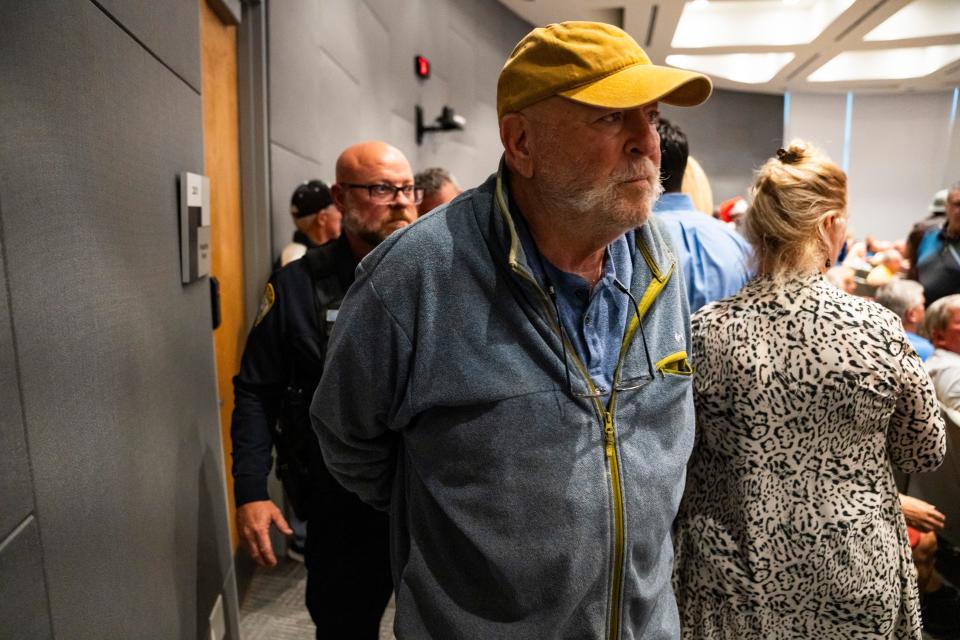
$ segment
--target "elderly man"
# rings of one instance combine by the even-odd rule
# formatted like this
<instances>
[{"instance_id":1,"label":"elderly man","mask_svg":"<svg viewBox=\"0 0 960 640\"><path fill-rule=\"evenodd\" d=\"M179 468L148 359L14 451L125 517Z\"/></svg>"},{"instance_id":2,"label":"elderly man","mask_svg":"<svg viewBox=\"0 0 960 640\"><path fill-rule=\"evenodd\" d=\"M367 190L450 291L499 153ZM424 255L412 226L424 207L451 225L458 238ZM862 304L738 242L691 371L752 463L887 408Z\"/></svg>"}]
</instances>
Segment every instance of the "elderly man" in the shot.
<instances>
[{"instance_id":1,"label":"elderly man","mask_svg":"<svg viewBox=\"0 0 960 640\"><path fill-rule=\"evenodd\" d=\"M327 465L338 480L368 503L390 511L398 638L677 638L678 614L671 586L672 526L680 498L694 431L687 308L682 273L651 208L659 192L658 102L691 107L706 100L712 88L706 76L653 65L630 35L603 23L569 22L533 30L517 46L499 75L497 103L504 154L499 172L448 205L443 216L430 216L387 240L362 262L330 342L328 364L310 410Z\"/></svg>"},{"instance_id":2,"label":"elderly man","mask_svg":"<svg viewBox=\"0 0 960 640\"><path fill-rule=\"evenodd\" d=\"M934 352L934 346L930 341L918 334L925 321L925 301L923 287L917 282L910 280L896 279L878 289L875 301L895 313L901 320L908 339L915 349L922 360L926 361Z\"/></svg>"},{"instance_id":3,"label":"elderly man","mask_svg":"<svg viewBox=\"0 0 960 640\"><path fill-rule=\"evenodd\" d=\"M283 250L275 268L278 268L302 257L308 249L319 246L340 236L341 230L342 216L340 211L334 203L330 189L322 180L312 180L301 184L296 189L291 199L290 212L296 227L292 241Z\"/></svg>"},{"instance_id":4,"label":"elderly man","mask_svg":"<svg viewBox=\"0 0 960 640\"><path fill-rule=\"evenodd\" d=\"M960 412L960 294L953 294L939 299L927 309L925 326L937 351L926 361L926 367L934 382L938 398L944 406L953 411Z\"/></svg>"},{"instance_id":5,"label":"elderly man","mask_svg":"<svg viewBox=\"0 0 960 640\"><path fill-rule=\"evenodd\" d=\"M234 485L237 510L237 527L242 545L259 565L270 566L277 564L268 534L272 524L287 536L292 532L267 493L267 479L271 466L271 448L277 448L277 472L298 517L308 521L305 557L308 572L306 602L320 638L377 638L380 619L391 592L387 516L362 503L356 496L344 490L327 472L308 420L309 400L321 376L329 334L346 291L352 285L357 262L394 231L414 221L421 192L414 188L411 167L400 151L382 142L366 142L349 147L338 158L332 196L344 216L344 234L337 240L307 251L303 258L274 273L266 287L259 312L245 348L240 371L234 380L236 403L232 424ZM360 405L370 400L365 391L351 400Z\"/></svg>"},{"instance_id":6,"label":"elderly man","mask_svg":"<svg viewBox=\"0 0 960 640\"><path fill-rule=\"evenodd\" d=\"M424 190L424 197L418 208L419 215L423 215L437 207L450 201L463 191L448 171L438 167L432 167L416 174L415 179L415 184Z\"/></svg>"},{"instance_id":7,"label":"elderly man","mask_svg":"<svg viewBox=\"0 0 960 640\"><path fill-rule=\"evenodd\" d=\"M941 298L927 308L925 326L937 351L924 364L933 381L939 401L944 409L948 430L960 429L960 294L952 294ZM948 440L947 456L936 477L916 488L912 479L910 492L936 503L943 508L946 522L943 530L938 535L941 550L937 558L937 569L956 586L960 577L960 510L958 506L957 464L958 452L951 448L955 440ZM936 621L944 625L943 637L960 637L960 611L956 605L960 596L953 588L936 592L941 596L948 595L948 600L938 599L932 594L925 595L923 616L926 630L928 620L935 616Z\"/></svg>"},{"instance_id":8,"label":"elderly man","mask_svg":"<svg viewBox=\"0 0 960 640\"><path fill-rule=\"evenodd\" d=\"M689 149L687 138L681 129L666 119L661 117L658 127L661 156L661 179L665 192L657 201L653 211L663 223L676 246L680 267L683 271L691 314L708 303L737 293L750 278L750 246L738 233L721 222L697 210L690 196L681 192L683 177L688 163Z\"/></svg>"},{"instance_id":9,"label":"elderly man","mask_svg":"<svg viewBox=\"0 0 960 640\"><path fill-rule=\"evenodd\" d=\"M917 252L917 278L924 287L927 301L931 303L944 296L960 292L960 181L948 188L946 203L946 220L942 227L927 231L920 242Z\"/></svg>"}]
</instances>

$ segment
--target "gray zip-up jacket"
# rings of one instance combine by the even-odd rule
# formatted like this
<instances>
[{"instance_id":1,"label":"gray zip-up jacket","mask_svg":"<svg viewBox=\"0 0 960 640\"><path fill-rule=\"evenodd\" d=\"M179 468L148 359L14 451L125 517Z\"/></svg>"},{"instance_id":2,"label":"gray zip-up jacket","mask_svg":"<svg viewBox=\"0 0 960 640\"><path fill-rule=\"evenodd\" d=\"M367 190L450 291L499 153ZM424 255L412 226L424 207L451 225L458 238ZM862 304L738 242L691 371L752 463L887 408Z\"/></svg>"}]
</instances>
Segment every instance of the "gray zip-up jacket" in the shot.
<instances>
[{"instance_id":1,"label":"gray zip-up jacket","mask_svg":"<svg viewBox=\"0 0 960 640\"><path fill-rule=\"evenodd\" d=\"M338 481L370 504L390 511L398 638L546 639L551 638L656 639L679 638L677 610L671 586L671 528L683 490L686 463L693 443L694 418L687 350L690 338L686 297L672 250L653 216L636 232L637 252L630 288L641 308L647 344L657 372L652 381L635 313L631 313L617 374L620 389L606 400L576 397L592 388L572 347L567 345L574 395L569 394L554 307L532 276L495 175L479 188L467 191L445 207L392 235L359 264L356 281L343 303L329 343L328 360L310 411L327 466Z\"/></svg>"}]
</instances>

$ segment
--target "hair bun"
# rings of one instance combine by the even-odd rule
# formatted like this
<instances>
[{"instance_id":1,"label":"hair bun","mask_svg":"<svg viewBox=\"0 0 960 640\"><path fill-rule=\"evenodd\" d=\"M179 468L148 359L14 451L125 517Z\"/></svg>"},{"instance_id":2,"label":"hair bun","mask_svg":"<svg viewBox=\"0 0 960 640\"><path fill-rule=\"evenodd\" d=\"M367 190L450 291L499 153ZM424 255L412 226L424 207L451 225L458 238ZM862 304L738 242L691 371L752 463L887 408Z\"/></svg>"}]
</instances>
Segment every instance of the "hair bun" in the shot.
<instances>
[{"instance_id":1,"label":"hair bun","mask_svg":"<svg viewBox=\"0 0 960 640\"><path fill-rule=\"evenodd\" d=\"M781 148L777 150L777 156L781 163L786 164L794 164L798 162L802 155L800 151L793 146L791 146L789 150Z\"/></svg>"}]
</instances>

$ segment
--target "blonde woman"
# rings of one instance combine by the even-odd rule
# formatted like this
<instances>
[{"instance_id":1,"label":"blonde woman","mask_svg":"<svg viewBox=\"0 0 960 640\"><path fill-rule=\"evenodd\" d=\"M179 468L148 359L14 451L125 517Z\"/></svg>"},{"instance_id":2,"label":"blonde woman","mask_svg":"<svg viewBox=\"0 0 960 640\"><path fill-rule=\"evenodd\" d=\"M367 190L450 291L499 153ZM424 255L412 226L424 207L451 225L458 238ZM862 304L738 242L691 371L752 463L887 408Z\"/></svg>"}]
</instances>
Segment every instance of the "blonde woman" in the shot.
<instances>
[{"instance_id":1,"label":"blonde woman","mask_svg":"<svg viewBox=\"0 0 960 640\"><path fill-rule=\"evenodd\" d=\"M743 229L754 249L758 276L736 295L702 308L692 321L697 440L689 465L686 490L676 525L675 585L684 639L864 639L921 638L915 573L890 465L908 473L936 468L945 452L944 430L932 386L896 315L872 302L847 295L828 283L822 274L835 263L846 228L846 176L836 165L804 143L795 142L761 167Z\"/></svg>"}]
</instances>

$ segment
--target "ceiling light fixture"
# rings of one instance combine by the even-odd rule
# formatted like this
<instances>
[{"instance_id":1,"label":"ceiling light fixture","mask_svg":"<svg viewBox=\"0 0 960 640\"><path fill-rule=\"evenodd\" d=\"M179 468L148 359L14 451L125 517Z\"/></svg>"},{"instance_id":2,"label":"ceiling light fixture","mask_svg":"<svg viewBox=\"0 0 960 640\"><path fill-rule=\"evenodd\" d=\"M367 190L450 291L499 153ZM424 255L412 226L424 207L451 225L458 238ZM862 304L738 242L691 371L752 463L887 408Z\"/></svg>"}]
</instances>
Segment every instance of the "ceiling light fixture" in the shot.
<instances>
[{"instance_id":1,"label":"ceiling light fixture","mask_svg":"<svg viewBox=\"0 0 960 640\"><path fill-rule=\"evenodd\" d=\"M885 41L921 37L931 37L956 34L960 20L960 4L955 0L916 0L902 8L864 36L865 41Z\"/></svg>"},{"instance_id":2,"label":"ceiling light fixture","mask_svg":"<svg viewBox=\"0 0 960 640\"><path fill-rule=\"evenodd\" d=\"M813 41L824 29L853 4L853 0L733 0L721 2L701 2L697 0L685 5L670 45L676 49L697 49L709 47L746 46L778 46L804 44Z\"/></svg>"},{"instance_id":3,"label":"ceiling light fixture","mask_svg":"<svg viewBox=\"0 0 960 640\"><path fill-rule=\"evenodd\" d=\"M960 59L960 45L940 45L936 46L848 52L839 54L811 73L806 79L811 82L830 82L868 80L893 80L924 77L953 62Z\"/></svg>"},{"instance_id":4,"label":"ceiling light fixture","mask_svg":"<svg viewBox=\"0 0 960 640\"><path fill-rule=\"evenodd\" d=\"M755 84L769 81L796 56L792 53L737 53L735 54L698 55L675 54L666 56L666 63L672 66L693 70L747 84Z\"/></svg>"}]
</instances>

